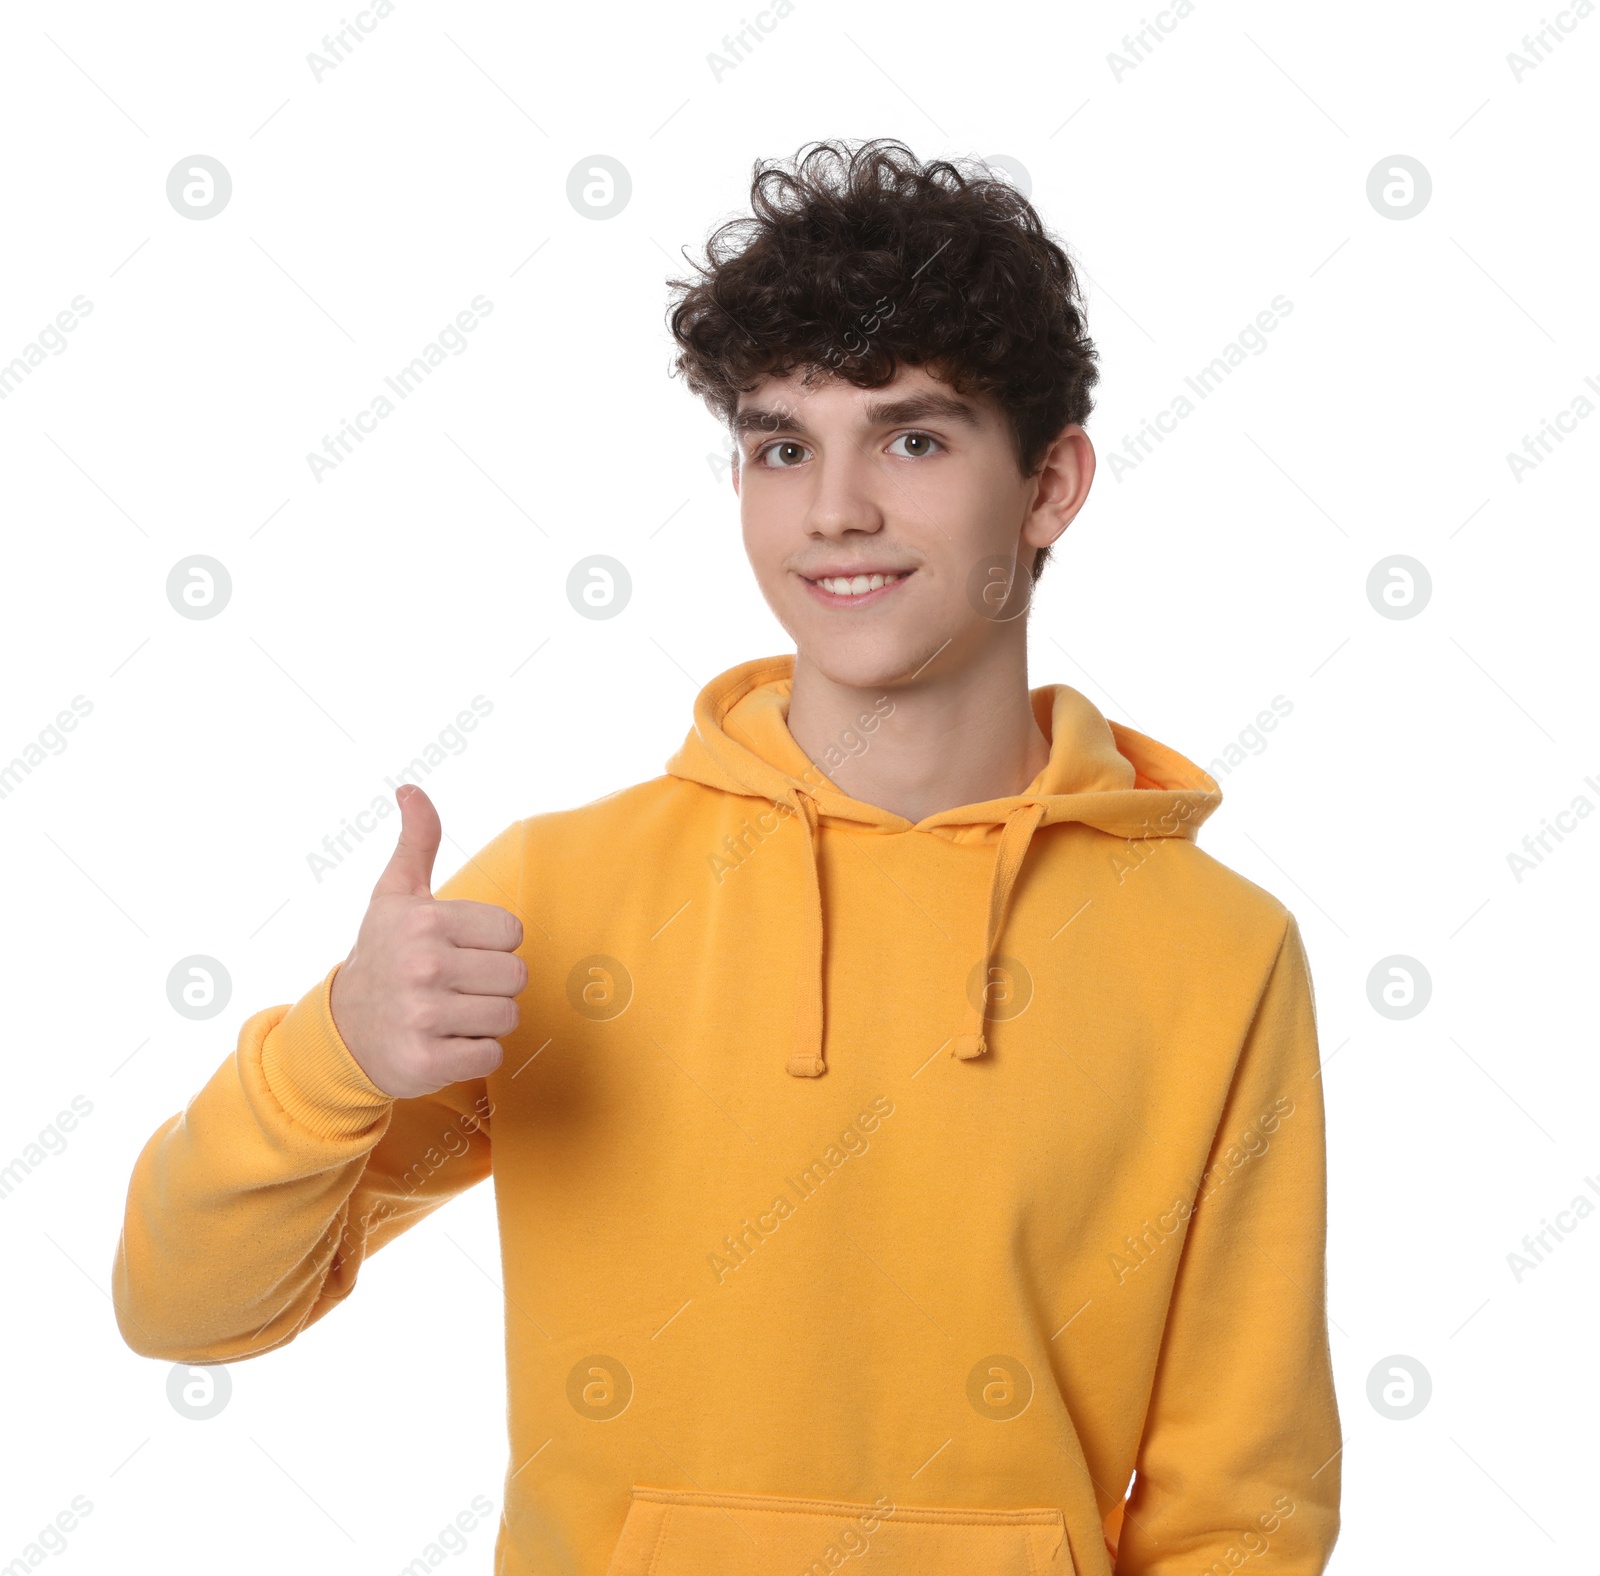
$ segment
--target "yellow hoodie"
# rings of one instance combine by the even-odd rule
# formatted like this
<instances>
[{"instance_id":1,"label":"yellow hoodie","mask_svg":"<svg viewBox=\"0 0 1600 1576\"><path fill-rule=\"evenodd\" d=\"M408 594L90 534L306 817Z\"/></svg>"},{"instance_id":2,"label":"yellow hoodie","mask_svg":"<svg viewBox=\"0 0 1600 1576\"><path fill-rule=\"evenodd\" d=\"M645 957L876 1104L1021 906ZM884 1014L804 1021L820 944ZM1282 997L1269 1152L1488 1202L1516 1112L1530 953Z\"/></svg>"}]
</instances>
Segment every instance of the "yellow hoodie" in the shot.
<instances>
[{"instance_id":1,"label":"yellow hoodie","mask_svg":"<svg viewBox=\"0 0 1600 1576\"><path fill-rule=\"evenodd\" d=\"M1050 761L1024 792L909 822L842 793L825 771L876 746L887 694L815 765L787 730L791 656L735 666L698 695L692 730L661 776L575 809L517 820L435 893L509 906L523 918L530 981L498 1071L427 1097L393 1100L369 1082L340 1039L327 1005L334 968L296 1004L256 1012L207 1086L149 1139L134 1168L112 1277L119 1330L134 1351L170 1362L227 1363L282 1347L351 1293L365 1257L450 1197L493 1174L503 1249L510 1448L495 1576L825 1576L1036 1576L1200 1576L1251 1565L1277 1576L1320 1573L1337 1534L1340 1440L1324 1317L1324 1117L1311 984L1296 921L1276 899L1199 850L1194 833L1222 798L1211 776L1057 684L1031 692Z\"/></svg>"}]
</instances>

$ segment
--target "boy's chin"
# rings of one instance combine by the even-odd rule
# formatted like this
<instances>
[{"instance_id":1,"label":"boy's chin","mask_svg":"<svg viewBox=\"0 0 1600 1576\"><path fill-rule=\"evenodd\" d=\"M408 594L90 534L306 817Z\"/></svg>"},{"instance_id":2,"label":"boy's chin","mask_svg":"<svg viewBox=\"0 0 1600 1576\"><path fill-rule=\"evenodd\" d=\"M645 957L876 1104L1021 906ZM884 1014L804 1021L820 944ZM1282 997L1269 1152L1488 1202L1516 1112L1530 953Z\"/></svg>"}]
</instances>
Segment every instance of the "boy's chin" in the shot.
<instances>
[{"instance_id":1,"label":"boy's chin","mask_svg":"<svg viewBox=\"0 0 1600 1576\"><path fill-rule=\"evenodd\" d=\"M930 639L926 632L915 635L890 631L863 631L857 635L831 632L822 638L811 632L789 631L797 646L797 668L803 664L831 683L844 688L877 691L929 676L935 664L930 661L946 642L942 639Z\"/></svg>"}]
</instances>

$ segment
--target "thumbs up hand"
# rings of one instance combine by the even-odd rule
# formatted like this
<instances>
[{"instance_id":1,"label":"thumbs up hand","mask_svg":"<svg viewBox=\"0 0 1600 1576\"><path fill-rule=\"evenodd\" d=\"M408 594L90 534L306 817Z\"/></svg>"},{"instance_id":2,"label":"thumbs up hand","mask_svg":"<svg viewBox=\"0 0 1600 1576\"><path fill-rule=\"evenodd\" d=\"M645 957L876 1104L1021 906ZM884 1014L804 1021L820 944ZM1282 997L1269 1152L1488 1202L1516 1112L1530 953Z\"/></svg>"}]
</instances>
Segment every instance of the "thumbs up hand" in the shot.
<instances>
[{"instance_id":1,"label":"thumbs up hand","mask_svg":"<svg viewBox=\"0 0 1600 1576\"><path fill-rule=\"evenodd\" d=\"M521 1021L517 997L528 985L528 969L517 953L524 931L517 916L499 905L467 900L436 900L431 893L432 869L442 836L439 815L424 791L408 783L396 792L402 823L397 847L374 888L354 946L334 975L330 999L336 1029L367 1077L392 1098L411 1098L495 1071L504 1057L497 1037L511 1033Z\"/></svg>"}]
</instances>

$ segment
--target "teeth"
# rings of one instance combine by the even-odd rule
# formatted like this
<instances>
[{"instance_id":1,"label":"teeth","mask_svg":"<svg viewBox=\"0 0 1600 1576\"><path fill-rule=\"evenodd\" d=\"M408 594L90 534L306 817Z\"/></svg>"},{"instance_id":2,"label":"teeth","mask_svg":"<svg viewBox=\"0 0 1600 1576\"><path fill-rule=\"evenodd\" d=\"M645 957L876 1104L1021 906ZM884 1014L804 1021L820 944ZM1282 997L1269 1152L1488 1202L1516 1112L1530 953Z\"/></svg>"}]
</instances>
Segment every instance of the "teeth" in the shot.
<instances>
[{"instance_id":1,"label":"teeth","mask_svg":"<svg viewBox=\"0 0 1600 1576\"><path fill-rule=\"evenodd\" d=\"M822 588L836 595L860 595L905 577L900 573L889 574L875 573L871 575L859 575L852 577L826 577L816 581Z\"/></svg>"}]
</instances>

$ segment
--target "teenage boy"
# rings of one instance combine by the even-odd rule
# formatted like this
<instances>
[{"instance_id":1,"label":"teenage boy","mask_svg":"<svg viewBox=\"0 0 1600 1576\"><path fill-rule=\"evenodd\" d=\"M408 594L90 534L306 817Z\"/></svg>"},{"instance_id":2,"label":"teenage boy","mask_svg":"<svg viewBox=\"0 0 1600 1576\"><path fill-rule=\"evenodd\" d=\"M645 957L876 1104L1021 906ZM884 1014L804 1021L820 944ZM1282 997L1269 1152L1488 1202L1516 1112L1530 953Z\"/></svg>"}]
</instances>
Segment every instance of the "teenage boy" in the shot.
<instances>
[{"instance_id":1,"label":"teenage boy","mask_svg":"<svg viewBox=\"0 0 1600 1576\"><path fill-rule=\"evenodd\" d=\"M745 546L759 586L797 652L740 664L705 686L666 773L576 809L518 819L433 894L440 821L425 792L400 789L401 832L348 955L298 1001L248 1018L234 1054L138 1156L113 1272L118 1326L136 1352L176 1362L232 1362L284 1346L351 1293L365 1257L460 1191L493 1174L503 1252L511 1452L494 1569L502 1576L832 1572L854 1555L895 1576L1201 1576L1256 1560L1275 1576L1320 1573L1337 1534L1340 1439L1325 1325L1323 1111L1311 983L1297 923L1278 900L1200 851L1194 834L1222 797L1210 775L1061 684L1027 687L1027 589L1089 493L1095 457L1084 427L1096 362L1069 258L1009 183L879 142L817 145L787 166L757 167L750 218L724 226L670 314L682 373L730 427Z\"/></svg>"}]
</instances>

